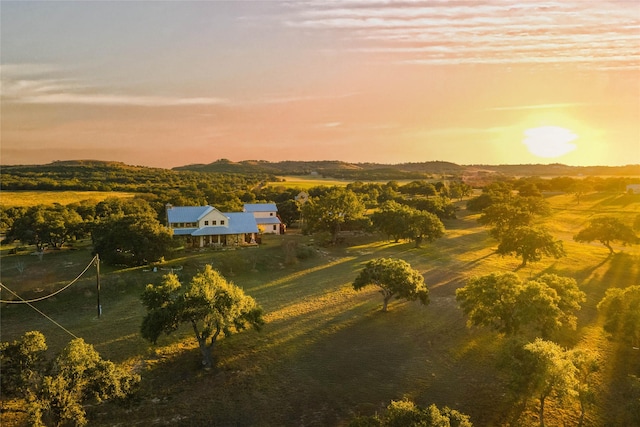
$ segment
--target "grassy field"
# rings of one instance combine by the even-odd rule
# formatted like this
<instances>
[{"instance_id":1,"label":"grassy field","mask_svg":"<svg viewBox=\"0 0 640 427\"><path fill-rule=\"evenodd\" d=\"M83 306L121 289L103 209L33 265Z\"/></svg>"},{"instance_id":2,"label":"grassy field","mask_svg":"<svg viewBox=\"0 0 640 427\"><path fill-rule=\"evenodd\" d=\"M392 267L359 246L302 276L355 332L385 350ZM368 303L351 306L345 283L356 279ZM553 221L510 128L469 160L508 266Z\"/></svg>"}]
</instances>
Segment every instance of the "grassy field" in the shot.
<instances>
[{"instance_id":1,"label":"grassy field","mask_svg":"<svg viewBox=\"0 0 640 427\"><path fill-rule=\"evenodd\" d=\"M283 179L284 181L269 182L267 185L273 187L283 186L290 188L298 188L306 190L313 187L320 186L345 186L355 181L353 180L340 180L332 178L324 178L316 176L282 176L277 178ZM394 180L401 185L406 184L412 180ZM366 181L369 182L387 183L391 180L381 180L379 181Z\"/></svg>"},{"instance_id":2,"label":"grassy field","mask_svg":"<svg viewBox=\"0 0 640 427\"><path fill-rule=\"evenodd\" d=\"M606 338L595 307L607 288L640 284L640 251L638 247L617 247L613 256L600 244L577 244L570 237L595 214L605 212L631 223L640 209L640 197L599 194L584 198L579 205L567 195L549 196L555 213L544 222L552 233L563 240L568 256L559 260L544 260L519 270L519 259L495 256L496 243L476 221L477 216L462 209L456 220L446 221L447 236L417 250L412 243L391 243L370 235L346 238L349 246L328 248L317 245L320 236L266 236L261 248L234 251L185 253L153 271L148 268L118 269L102 266L102 318L96 318L95 270L91 268L73 287L51 299L34 304L43 312L96 347L103 357L133 366L143 377L139 400L131 410L111 405L89 408L90 425L341 426L353 415L378 413L390 400L408 397L423 405L450 406L470 415L475 426L507 426L517 413L508 400L505 378L496 365L504 340L486 329L466 328L466 320L456 304L454 294L469 276L514 271L526 279L548 271L575 278L588 297L579 316L578 330L559 337L562 346L592 348L605 360L597 377L599 392L595 406L588 411L585 426L628 426L623 384L628 373L638 373L640 362L635 353ZM185 281L206 264L211 264L264 306L267 323L262 332L247 331L222 340L217 349L219 370L209 373L202 371L196 341L188 327L152 346L141 339L139 329L144 312L139 297L146 283L157 282L173 266ZM75 251L50 251L41 260L31 255L10 255L2 250L2 282L8 287L30 297L46 294L72 280L91 260L90 251L81 246ZM432 297L428 307L400 301L392 302L388 313L381 313L381 298L374 288L356 292L349 286L365 262L379 256L401 257L423 273ZM24 304L1 306L2 341L13 340L28 330L39 329L46 335L52 352L60 349L72 337ZM281 246L283 239L316 246L316 257L286 265ZM577 425L577 406L561 413L553 400L547 408L547 425ZM20 415L9 402L2 414L2 425L19 425ZM537 425L534 412L522 413L517 425Z\"/></svg>"},{"instance_id":3,"label":"grassy field","mask_svg":"<svg viewBox=\"0 0 640 427\"><path fill-rule=\"evenodd\" d=\"M28 207L42 204L47 205L58 203L62 205L66 205L85 200L100 202L110 197L127 198L135 197L135 193L121 192L91 191L2 191L0 194L0 206L6 207L21 206Z\"/></svg>"},{"instance_id":4,"label":"grassy field","mask_svg":"<svg viewBox=\"0 0 640 427\"><path fill-rule=\"evenodd\" d=\"M292 188L308 189L317 186L345 186L354 180L339 180L331 178L325 178L313 176L280 176L282 177L277 177L285 181L270 182L266 185L273 187L282 186Z\"/></svg>"}]
</instances>

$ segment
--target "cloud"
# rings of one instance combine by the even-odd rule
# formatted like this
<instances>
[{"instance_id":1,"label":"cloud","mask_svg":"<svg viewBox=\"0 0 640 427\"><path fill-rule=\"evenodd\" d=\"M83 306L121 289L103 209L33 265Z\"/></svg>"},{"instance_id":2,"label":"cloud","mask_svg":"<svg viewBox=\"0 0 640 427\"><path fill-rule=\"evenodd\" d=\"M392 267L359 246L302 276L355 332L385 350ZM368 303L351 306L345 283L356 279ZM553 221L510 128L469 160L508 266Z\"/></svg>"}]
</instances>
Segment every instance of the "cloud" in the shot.
<instances>
[{"instance_id":1,"label":"cloud","mask_svg":"<svg viewBox=\"0 0 640 427\"><path fill-rule=\"evenodd\" d=\"M342 122L330 122L326 123L323 123L321 126L325 128L333 128L340 127L342 124Z\"/></svg>"},{"instance_id":2,"label":"cloud","mask_svg":"<svg viewBox=\"0 0 640 427\"><path fill-rule=\"evenodd\" d=\"M635 69L640 68L640 17L636 2L550 1L545 2L489 0L474 2L428 1L409 1L399 2L368 0L360 1L348 0L344 1L311 1L298 3L298 8L283 20L286 26L312 31L331 31L355 42L354 51L384 53L397 56L397 62L420 64L528 64L573 63L606 69L616 68Z\"/></svg>"},{"instance_id":3,"label":"cloud","mask_svg":"<svg viewBox=\"0 0 640 427\"><path fill-rule=\"evenodd\" d=\"M215 105L226 104L227 100L220 98L185 98L141 96L101 94L77 93L46 93L20 97L17 101L22 103L39 104L67 104L90 105L119 106L131 106L154 107L208 105Z\"/></svg>"},{"instance_id":4,"label":"cloud","mask_svg":"<svg viewBox=\"0 0 640 427\"><path fill-rule=\"evenodd\" d=\"M95 87L73 78L65 77L70 71L44 65L26 65L12 64L2 66L0 70L2 78L2 84L0 88L0 95L4 103L78 105L156 107L222 105L226 106L247 107L266 105L284 104L348 98L359 94L355 92L317 95L297 94L270 94L262 95L256 94L250 99L230 99L219 97L190 97L142 95L115 93L108 89Z\"/></svg>"},{"instance_id":5,"label":"cloud","mask_svg":"<svg viewBox=\"0 0 640 427\"><path fill-rule=\"evenodd\" d=\"M510 111L533 110L539 110L567 108L577 107L582 106L589 105L586 103L551 103L549 104L541 104L525 105L515 106L495 107L487 109L489 111Z\"/></svg>"},{"instance_id":6,"label":"cloud","mask_svg":"<svg viewBox=\"0 0 640 427\"><path fill-rule=\"evenodd\" d=\"M109 93L94 87L89 86L70 78L60 78L54 77L61 71L51 66L41 65L24 65L12 64L2 66L2 83L0 96L4 102L31 104L56 104L81 105L162 107L173 106L218 105L230 103L227 99L212 97L186 97L146 96Z\"/></svg>"},{"instance_id":7,"label":"cloud","mask_svg":"<svg viewBox=\"0 0 640 427\"><path fill-rule=\"evenodd\" d=\"M236 102L233 104L244 105L280 104L285 104L303 102L323 100L342 99L358 95L357 91L348 93L321 95L285 95L283 94L279 95L257 96L250 100Z\"/></svg>"}]
</instances>

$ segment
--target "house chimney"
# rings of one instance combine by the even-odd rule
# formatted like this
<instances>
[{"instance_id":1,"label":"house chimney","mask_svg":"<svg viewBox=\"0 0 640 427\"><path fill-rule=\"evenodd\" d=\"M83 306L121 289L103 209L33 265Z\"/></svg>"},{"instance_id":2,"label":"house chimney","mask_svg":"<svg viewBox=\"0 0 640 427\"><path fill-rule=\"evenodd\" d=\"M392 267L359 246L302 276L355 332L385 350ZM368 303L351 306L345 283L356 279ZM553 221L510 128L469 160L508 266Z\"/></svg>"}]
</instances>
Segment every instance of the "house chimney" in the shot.
<instances>
[{"instance_id":1,"label":"house chimney","mask_svg":"<svg viewBox=\"0 0 640 427\"><path fill-rule=\"evenodd\" d=\"M173 206L169 203L168 202L165 206L166 212L166 223L167 227L171 228L170 226L169 219L168 214L169 216L169 210L171 210Z\"/></svg>"}]
</instances>

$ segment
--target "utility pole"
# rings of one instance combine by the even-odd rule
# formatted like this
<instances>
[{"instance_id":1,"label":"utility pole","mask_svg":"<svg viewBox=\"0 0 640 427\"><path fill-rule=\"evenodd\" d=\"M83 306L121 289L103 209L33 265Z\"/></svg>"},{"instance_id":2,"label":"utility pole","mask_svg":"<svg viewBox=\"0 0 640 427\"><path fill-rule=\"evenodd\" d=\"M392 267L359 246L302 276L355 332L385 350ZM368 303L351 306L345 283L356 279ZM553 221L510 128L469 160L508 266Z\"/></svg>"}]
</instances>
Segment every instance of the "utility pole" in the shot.
<instances>
[{"instance_id":1,"label":"utility pole","mask_svg":"<svg viewBox=\"0 0 640 427\"><path fill-rule=\"evenodd\" d=\"M102 310L101 306L100 297L100 259L98 254L97 253L95 257L96 273L96 277L97 299L97 309L98 319L99 317L100 319Z\"/></svg>"}]
</instances>

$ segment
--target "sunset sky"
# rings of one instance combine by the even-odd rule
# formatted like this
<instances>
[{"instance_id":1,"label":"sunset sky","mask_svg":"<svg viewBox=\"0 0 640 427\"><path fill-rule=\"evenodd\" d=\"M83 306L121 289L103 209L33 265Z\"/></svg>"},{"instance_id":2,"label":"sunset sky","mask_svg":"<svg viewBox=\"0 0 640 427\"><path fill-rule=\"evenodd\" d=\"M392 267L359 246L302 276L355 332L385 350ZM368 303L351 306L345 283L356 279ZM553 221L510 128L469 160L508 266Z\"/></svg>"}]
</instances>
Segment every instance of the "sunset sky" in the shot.
<instances>
[{"instance_id":1,"label":"sunset sky","mask_svg":"<svg viewBox=\"0 0 640 427\"><path fill-rule=\"evenodd\" d=\"M631 0L465 1L314 0L238 2L199 1L0 2L1 125L1 164L44 164L56 160L89 159L122 161L128 164L167 167L220 160L340 160L352 162L400 163L439 160L465 164L562 163L572 165L615 165L640 164L640 2Z\"/></svg>"}]
</instances>

